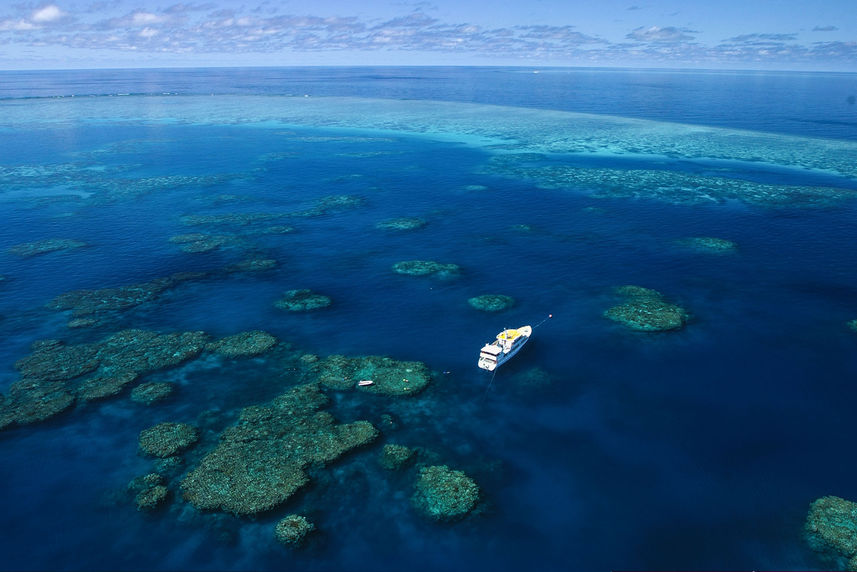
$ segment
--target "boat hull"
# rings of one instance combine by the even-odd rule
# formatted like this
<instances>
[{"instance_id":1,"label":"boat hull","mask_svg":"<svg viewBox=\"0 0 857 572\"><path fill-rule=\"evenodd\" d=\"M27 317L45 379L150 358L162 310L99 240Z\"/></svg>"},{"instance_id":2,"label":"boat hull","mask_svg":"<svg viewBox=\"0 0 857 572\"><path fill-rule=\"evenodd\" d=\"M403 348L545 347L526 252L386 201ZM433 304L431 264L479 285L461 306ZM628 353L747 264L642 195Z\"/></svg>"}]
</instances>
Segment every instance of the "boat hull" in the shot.
<instances>
[{"instance_id":1,"label":"boat hull","mask_svg":"<svg viewBox=\"0 0 857 572\"><path fill-rule=\"evenodd\" d=\"M501 345L499 341L508 330L506 330L497 336L498 340L483 347L480 357L477 363L478 368L488 371L493 371L513 357L518 353L529 340L533 329L529 326L524 326L515 330L517 334L511 347L505 348Z\"/></svg>"}]
</instances>

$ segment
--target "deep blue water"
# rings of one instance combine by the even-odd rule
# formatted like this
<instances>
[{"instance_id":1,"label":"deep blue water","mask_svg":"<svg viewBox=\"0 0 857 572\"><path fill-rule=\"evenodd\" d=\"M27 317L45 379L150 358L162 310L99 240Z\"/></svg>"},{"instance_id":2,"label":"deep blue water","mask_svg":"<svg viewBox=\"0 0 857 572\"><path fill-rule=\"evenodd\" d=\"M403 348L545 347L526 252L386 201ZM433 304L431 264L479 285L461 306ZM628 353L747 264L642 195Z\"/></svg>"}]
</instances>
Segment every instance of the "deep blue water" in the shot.
<instances>
[{"instance_id":1,"label":"deep blue water","mask_svg":"<svg viewBox=\"0 0 857 572\"><path fill-rule=\"evenodd\" d=\"M0 73L0 217L0 393L18 379L13 365L37 339L93 342L123 328L207 332L215 337L261 328L311 354L386 355L425 362L438 373L425 393L407 400L331 391L331 412L342 422L394 414L401 424L377 444L339 460L283 507L254 519L200 517L181 501L151 515L138 513L129 499L113 502L133 477L151 471L151 462L137 454L138 431L164 420L193 422L207 410L225 412L273 398L290 383L266 357L234 361L200 360L146 377L178 384L174 399L149 408L123 395L81 406L48 421L0 431L2 569L251 569L342 570L461 569L817 569L825 566L802 540L808 503L830 493L857 501L853 446L857 336L845 323L857 317L857 203L847 194L822 206L764 205L746 199L682 205L646 197L597 196L580 187L556 188L494 169L495 149L471 143L468 125L476 104L583 113L772 133L826 148L832 159L855 157L857 110L846 98L857 91L857 75L759 73L426 68L152 70ZM461 136L340 124L201 121L210 105L233 102L250 117L269 108L254 96L304 96L314 99L343 96L389 100L433 100L459 103ZM473 476L484 492L480 512L452 525L428 522L410 507L411 476L385 473L376 460L384 441L433 449L442 461ZM96 328L68 329L67 316L44 305L62 292L139 283L187 270L217 270L251 253L278 260L277 270L191 281ZM665 333L634 333L602 316L615 301L611 288L628 283L656 289L693 314L684 330ZM779 185L833 186L857 192L855 174L802 169L776 158L766 162L737 154L727 178ZM702 183L723 168L681 157L553 154L543 164L693 174ZM245 226L187 226L183 215L297 211L324 196L362 196L360 207ZM537 322L552 313L524 350L492 379L474 367L479 346L503 327ZM291 511L309 515L320 530L303 550L286 549L273 541L272 525ZM335 304L323 312L295 315L273 308L283 290L307 287L329 295ZM244 243L206 253L184 253L168 238L189 232L236 233ZM460 264L463 275L453 280L397 276L390 266L413 258ZM6 252L10 246L47 238L75 238L90 246L23 259ZM501 314L480 313L466 299L483 292L513 295L517 305ZM701 236L721 237L738 245L732 253L712 254L679 247L676 240ZM427 227L402 234L374 228L377 222L400 216L422 216ZM184 178L125 195L154 176ZM290 224L296 232L280 235L254 233L273 224ZM526 383L534 367L550 382ZM43 200L79 192L89 198Z\"/></svg>"}]
</instances>

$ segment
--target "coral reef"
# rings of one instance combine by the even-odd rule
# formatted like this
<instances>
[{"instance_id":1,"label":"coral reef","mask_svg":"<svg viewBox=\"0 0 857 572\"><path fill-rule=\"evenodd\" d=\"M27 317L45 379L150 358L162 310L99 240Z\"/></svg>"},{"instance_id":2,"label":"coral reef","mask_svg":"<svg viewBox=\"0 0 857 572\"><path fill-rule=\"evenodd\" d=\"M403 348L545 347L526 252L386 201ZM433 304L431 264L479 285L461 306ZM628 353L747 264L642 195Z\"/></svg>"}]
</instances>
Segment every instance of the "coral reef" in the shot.
<instances>
[{"instance_id":1,"label":"coral reef","mask_svg":"<svg viewBox=\"0 0 857 572\"><path fill-rule=\"evenodd\" d=\"M376 356L368 356L351 358L340 355L331 355L314 365L319 381L324 385L337 389L352 389L360 380L373 380L373 385L359 387L360 391L388 395L413 395L424 389L431 382L431 372L424 363L413 361L397 361L388 357Z\"/></svg>"},{"instance_id":2,"label":"coral reef","mask_svg":"<svg viewBox=\"0 0 857 572\"><path fill-rule=\"evenodd\" d=\"M69 239L58 239L46 239L28 243L17 244L7 250L12 254L25 258L37 256L61 250L68 250L75 249L87 246L87 243L81 241Z\"/></svg>"},{"instance_id":3,"label":"coral reef","mask_svg":"<svg viewBox=\"0 0 857 572\"><path fill-rule=\"evenodd\" d=\"M427 223L424 219L417 217L401 217L385 220L377 223L375 227L382 230L406 231L423 228Z\"/></svg>"},{"instance_id":4,"label":"coral reef","mask_svg":"<svg viewBox=\"0 0 857 572\"><path fill-rule=\"evenodd\" d=\"M68 321L67 327L72 329L77 328L84 328L91 327L95 326L99 324L99 320L92 318L75 318Z\"/></svg>"},{"instance_id":5,"label":"coral reef","mask_svg":"<svg viewBox=\"0 0 857 572\"><path fill-rule=\"evenodd\" d=\"M164 422L144 430L140 433L138 443L141 451L147 455L164 458L178 454L196 443L199 439L200 434L197 427L184 423Z\"/></svg>"},{"instance_id":6,"label":"coral reef","mask_svg":"<svg viewBox=\"0 0 857 572\"><path fill-rule=\"evenodd\" d=\"M348 451L373 441L379 433L368 421L337 425L330 414L319 410L328 400L316 383L296 386L265 405L251 406L242 409L238 423L222 432L219 442L181 482L184 498L200 510L221 510L240 515L250 515L269 510L283 503L310 479L304 470L310 465L321 466L338 458Z\"/></svg>"},{"instance_id":7,"label":"coral reef","mask_svg":"<svg viewBox=\"0 0 857 572\"><path fill-rule=\"evenodd\" d=\"M223 214L193 215L188 215L181 217L181 222L186 225L193 226L201 225L210 226L224 225L235 226L245 226L260 222L264 222L276 220L289 217L290 213L225 213Z\"/></svg>"},{"instance_id":8,"label":"coral reef","mask_svg":"<svg viewBox=\"0 0 857 572\"><path fill-rule=\"evenodd\" d=\"M167 499L169 495L168 489L162 485L157 485L139 492L135 498L135 503L138 511L152 511L161 506Z\"/></svg>"},{"instance_id":9,"label":"coral reef","mask_svg":"<svg viewBox=\"0 0 857 572\"><path fill-rule=\"evenodd\" d=\"M154 460L154 466L159 473L169 475L175 475L182 471L184 464L184 459L180 456L177 455L163 458L158 458Z\"/></svg>"},{"instance_id":10,"label":"coral reef","mask_svg":"<svg viewBox=\"0 0 857 572\"><path fill-rule=\"evenodd\" d=\"M163 477L157 473L148 473L150 474L134 478L128 485L128 491L135 495L135 503L138 511L151 511L159 507L167 500L169 493Z\"/></svg>"},{"instance_id":11,"label":"coral reef","mask_svg":"<svg viewBox=\"0 0 857 572\"><path fill-rule=\"evenodd\" d=\"M114 395L139 376L152 371L177 365L198 355L209 340L204 332L191 332L164 334L142 330L123 330L98 342L68 346L59 341L51 340L36 342L32 347L33 353L17 361L14 367L20 371L21 379L11 385L8 397L0 404L0 418L23 424L45 420L71 407L78 396L82 400L96 399Z\"/></svg>"},{"instance_id":12,"label":"coral reef","mask_svg":"<svg viewBox=\"0 0 857 572\"><path fill-rule=\"evenodd\" d=\"M811 207L828 205L854 196L854 190L832 187L772 184L740 179L733 177L653 169L584 168L577 165L547 164L528 154L506 154L494 156L486 173L533 181L541 188L579 190L600 198L637 198L652 199L673 204L702 204L723 203L733 200L755 205L773 207L785 206L796 207Z\"/></svg>"},{"instance_id":13,"label":"coral reef","mask_svg":"<svg viewBox=\"0 0 857 572\"><path fill-rule=\"evenodd\" d=\"M689 313L681 307L666 301L661 293L654 290L635 286L624 286L616 289L617 294L625 299L624 303L610 308L604 313L605 317L622 324L633 330L650 332L675 330L683 327L689 318Z\"/></svg>"},{"instance_id":14,"label":"coral reef","mask_svg":"<svg viewBox=\"0 0 857 572\"><path fill-rule=\"evenodd\" d=\"M810 546L828 560L832 561L840 567L844 567L848 570L857 570L857 503L852 502L835 496L826 496L815 500L811 503L805 526L806 538Z\"/></svg>"},{"instance_id":15,"label":"coral reef","mask_svg":"<svg viewBox=\"0 0 857 572\"><path fill-rule=\"evenodd\" d=\"M179 244L182 251L190 253L198 253L209 252L218 249L223 246L232 245L238 242L238 238L231 235L213 235L201 233L192 233L173 236L169 239L171 243Z\"/></svg>"},{"instance_id":16,"label":"coral reef","mask_svg":"<svg viewBox=\"0 0 857 572\"><path fill-rule=\"evenodd\" d=\"M259 272L273 269L277 267L278 263L275 259L255 258L248 258L228 267L224 270L228 273L249 272Z\"/></svg>"},{"instance_id":17,"label":"coral reef","mask_svg":"<svg viewBox=\"0 0 857 572\"><path fill-rule=\"evenodd\" d=\"M155 279L149 282L117 287L92 290L77 290L65 293L55 298L48 304L49 308L62 311L71 310L72 318L90 318L99 319L104 313L122 311L156 299L167 291L185 282L205 278L206 273L184 272L174 274L167 277Z\"/></svg>"},{"instance_id":18,"label":"coral reef","mask_svg":"<svg viewBox=\"0 0 857 572\"><path fill-rule=\"evenodd\" d=\"M205 175L191 176L179 175L137 178L130 177L127 165L102 166L105 168L93 169L91 164L71 163L58 163L49 165L21 165L0 168L0 183L5 191L10 192L14 190L33 198L39 198L39 192L35 189L67 189L64 195L49 195L41 197L46 201L73 201L98 204L113 203L121 200L140 196L148 193L190 187L199 189L219 184L229 179L230 175Z\"/></svg>"},{"instance_id":19,"label":"coral reef","mask_svg":"<svg viewBox=\"0 0 857 572\"><path fill-rule=\"evenodd\" d=\"M379 460L382 467L390 471L398 470L406 466L413 458L415 451L408 447L397 444L386 444L383 448Z\"/></svg>"},{"instance_id":20,"label":"coral reef","mask_svg":"<svg viewBox=\"0 0 857 572\"><path fill-rule=\"evenodd\" d=\"M259 231L260 234L273 234L275 235L290 234L296 231L294 227L287 225L276 225L264 228Z\"/></svg>"},{"instance_id":21,"label":"coral reef","mask_svg":"<svg viewBox=\"0 0 857 572\"><path fill-rule=\"evenodd\" d=\"M414 276L422 276L435 275L442 278L456 277L460 274L461 270L459 266L451 263L447 264L439 263L434 261L414 260L397 262L392 266L393 271L399 274Z\"/></svg>"},{"instance_id":22,"label":"coral reef","mask_svg":"<svg viewBox=\"0 0 857 572\"><path fill-rule=\"evenodd\" d=\"M174 392L174 386L172 383L164 382L147 382L139 385L131 391L131 400L145 405L151 405L168 397Z\"/></svg>"},{"instance_id":23,"label":"coral reef","mask_svg":"<svg viewBox=\"0 0 857 572\"><path fill-rule=\"evenodd\" d=\"M23 425L43 421L56 415L68 409L74 404L75 396L69 391L63 381L25 379L13 384L10 389L8 397L0 405L0 427L6 427L14 423Z\"/></svg>"},{"instance_id":24,"label":"coral reef","mask_svg":"<svg viewBox=\"0 0 857 572\"><path fill-rule=\"evenodd\" d=\"M305 210L292 212L289 216L302 217L313 217L325 215L331 212L359 207L364 205L366 201L363 197L356 195L329 195L318 199L314 202L313 206Z\"/></svg>"},{"instance_id":25,"label":"coral reef","mask_svg":"<svg viewBox=\"0 0 857 572\"><path fill-rule=\"evenodd\" d=\"M205 350L213 352L231 358L256 356L266 352L277 344L277 338L266 332L258 330L238 333L207 344Z\"/></svg>"},{"instance_id":26,"label":"coral reef","mask_svg":"<svg viewBox=\"0 0 857 572\"><path fill-rule=\"evenodd\" d=\"M415 507L422 513L436 520L446 521L459 519L467 515L475 506L479 498L480 491L478 485L462 471L454 470L444 465L437 465L422 468L415 486L415 490L412 500Z\"/></svg>"},{"instance_id":27,"label":"coral reef","mask_svg":"<svg viewBox=\"0 0 857 572\"><path fill-rule=\"evenodd\" d=\"M733 252L737 249L737 245L733 242L725 239L713 237L691 237L675 241L678 246L705 253L718 254L723 254Z\"/></svg>"},{"instance_id":28,"label":"coral reef","mask_svg":"<svg viewBox=\"0 0 857 572\"><path fill-rule=\"evenodd\" d=\"M487 312L499 312L507 309L513 306L515 302L514 298L505 295L493 294L486 294L479 296L468 298L468 304L476 309Z\"/></svg>"},{"instance_id":29,"label":"coral reef","mask_svg":"<svg viewBox=\"0 0 857 572\"><path fill-rule=\"evenodd\" d=\"M86 401L101 399L119 394L125 386L135 381L138 377L138 373L131 371L118 371L114 374L91 377L82 382L77 389L77 395L79 399Z\"/></svg>"},{"instance_id":30,"label":"coral reef","mask_svg":"<svg viewBox=\"0 0 857 572\"><path fill-rule=\"evenodd\" d=\"M290 514L278 522L275 528L275 535L278 540L284 544L294 546L300 545L306 536L315 529L315 525L303 516L295 514Z\"/></svg>"},{"instance_id":31,"label":"coral reef","mask_svg":"<svg viewBox=\"0 0 857 572\"><path fill-rule=\"evenodd\" d=\"M282 297L273 304L280 309L295 312L303 312L310 311L327 307L331 305L332 301L329 297L314 292L308 289L287 290Z\"/></svg>"}]
</instances>

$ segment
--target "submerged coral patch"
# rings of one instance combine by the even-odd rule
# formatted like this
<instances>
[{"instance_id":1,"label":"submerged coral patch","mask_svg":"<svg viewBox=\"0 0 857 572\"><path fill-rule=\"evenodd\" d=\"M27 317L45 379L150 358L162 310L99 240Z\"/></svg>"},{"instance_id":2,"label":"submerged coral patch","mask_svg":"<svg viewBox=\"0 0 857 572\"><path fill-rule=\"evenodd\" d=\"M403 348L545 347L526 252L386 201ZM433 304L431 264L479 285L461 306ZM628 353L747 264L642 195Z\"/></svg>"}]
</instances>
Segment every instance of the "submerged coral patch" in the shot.
<instances>
[{"instance_id":1,"label":"submerged coral patch","mask_svg":"<svg viewBox=\"0 0 857 572\"><path fill-rule=\"evenodd\" d=\"M583 167L579 165L545 165L519 160L513 155L501 155L493 158L487 171L491 173L531 181L543 189L570 189L601 198L635 198L652 199L674 204L699 204L722 203L732 200L762 206L778 206L801 207L822 206L857 196L857 192L848 189L822 186L772 184L731 177L722 177L670 170L601 168Z\"/></svg>"},{"instance_id":2,"label":"submerged coral patch","mask_svg":"<svg viewBox=\"0 0 857 572\"><path fill-rule=\"evenodd\" d=\"M174 384L166 382L147 382L139 385L131 391L131 400L145 405L151 405L168 397L174 392Z\"/></svg>"},{"instance_id":3,"label":"submerged coral patch","mask_svg":"<svg viewBox=\"0 0 857 572\"><path fill-rule=\"evenodd\" d=\"M115 373L91 377L82 382L77 389L77 394L79 398L85 401L90 401L113 396L121 392L124 387L134 381L138 378L138 373L131 371L117 371Z\"/></svg>"},{"instance_id":4,"label":"submerged coral patch","mask_svg":"<svg viewBox=\"0 0 857 572\"><path fill-rule=\"evenodd\" d=\"M351 358L340 355L331 355L314 365L319 381L326 386L338 389L350 389L356 387L365 392L388 395L413 395L423 390L431 382L431 371L424 363L413 361L397 361L388 357L376 356L368 356ZM370 385L361 386L357 385L362 380L373 381Z\"/></svg>"},{"instance_id":5,"label":"submerged coral patch","mask_svg":"<svg viewBox=\"0 0 857 572\"><path fill-rule=\"evenodd\" d=\"M318 411L328 400L315 383L295 387L267 404L243 408L237 425L228 428L221 434L219 442L182 481L181 486L185 499L201 510L221 510L241 515L250 515L269 510L283 503L310 479L304 469L311 464L324 465L338 458L348 451L373 441L379 433L367 420L338 425L329 413Z\"/></svg>"},{"instance_id":6,"label":"submerged coral patch","mask_svg":"<svg viewBox=\"0 0 857 572\"><path fill-rule=\"evenodd\" d=\"M823 555L828 561L832 561L847 570L854 570L857 565L857 503L835 496L825 496L812 502L807 517L804 528L807 541L811 548Z\"/></svg>"},{"instance_id":7,"label":"submerged coral patch","mask_svg":"<svg viewBox=\"0 0 857 572\"><path fill-rule=\"evenodd\" d=\"M404 231L415 230L425 227L427 223L424 219L417 217L400 217L398 218L389 219L376 223L375 227L382 230Z\"/></svg>"},{"instance_id":8,"label":"submerged coral patch","mask_svg":"<svg viewBox=\"0 0 857 572\"><path fill-rule=\"evenodd\" d=\"M498 312L503 311L513 306L515 302L514 298L506 295L494 294L486 294L469 298L467 304L478 310L488 312Z\"/></svg>"},{"instance_id":9,"label":"submerged coral patch","mask_svg":"<svg viewBox=\"0 0 857 572\"><path fill-rule=\"evenodd\" d=\"M251 272L260 272L275 269L278 265L278 260L266 258L248 258L225 268L226 272L230 273Z\"/></svg>"},{"instance_id":10,"label":"submerged coral patch","mask_svg":"<svg viewBox=\"0 0 857 572\"><path fill-rule=\"evenodd\" d=\"M94 166L90 163L60 163L39 165L20 165L12 167L0 167L0 184L5 192L33 200L72 200L98 204L111 203L152 193L185 188L204 188L225 182L232 176L219 174L191 176L185 175L174 175L136 178L129 176L130 165L107 166L101 165Z\"/></svg>"},{"instance_id":11,"label":"submerged coral patch","mask_svg":"<svg viewBox=\"0 0 857 572\"><path fill-rule=\"evenodd\" d=\"M704 253L719 254L731 253L737 250L737 244L729 240L715 237L691 237L676 241L676 244L681 247Z\"/></svg>"},{"instance_id":12,"label":"submerged coral patch","mask_svg":"<svg viewBox=\"0 0 857 572\"><path fill-rule=\"evenodd\" d=\"M446 521L459 519L467 515L475 506L479 499L480 493L478 485L462 471L452 469L443 465L422 468L415 486L415 490L412 500L415 507L422 513L436 520Z\"/></svg>"},{"instance_id":13,"label":"submerged coral patch","mask_svg":"<svg viewBox=\"0 0 857 572\"><path fill-rule=\"evenodd\" d=\"M165 480L159 473L150 473L135 478L129 483L127 488L130 493L135 494L134 502L138 511L152 511L158 508L164 504L169 496L169 491L165 485Z\"/></svg>"},{"instance_id":14,"label":"submerged coral patch","mask_svg":"<svg viewBox=\"0 0 857 572\"><path fill-rule=\"evenodd\" d=\"M139 376L152 371L177 365L198 355L209 340L205 332L191 332L164 334L142 330L123 330L95 343L68 346L57 340L40 341L33 345L33 353L17 361L15 367L20 371L21 379L11 385L8 397L0 404L0 417L19 424L25 424L45 420L71 407L78 397L83 400L98 399L116 394Z\"/></svg>"},{"instance_id":15,"label":"submerged coral patch","mask_svg":"<svg viewBox=\"0 0 857 572\"><path fill-rule=\"evenodd\" d=\"M0 404L0 428L6 427L14 423L22 425L43 421L56 415L70 408L75 403L75 397L64 382L30 379L26 379L15 383L11 386L8 397Z\"/></svg>"},{"instance_id":16,"label":"submerged coral patch","mask_svg":"<svg viewBox=\"0 0 857 572\"><path fill-rule=\"evenodd\" d=\"M13 246L8 249L10 253L24 258L28 258L62 250L70 250L84 247L88 244L81 241L70 239L47 239L34 242L18 244Z\"/></svg>"},{"instance_id":17,"label":"submerged coral patch","mask_svg":"<svg viewBox=\"0 0 857 572\"><path fill-rule=\"evenodd\" d=\"M315 525L303 516L295 514L291 514L280 520L275 527L275 535L278 540L284 544L293 546L300 545L303 541L307 534L315 530Z\"/></svg>"},{"instance_id":18,"label":"submerged coral patch","mask_svg":"<svg viewBox=\"0 0 857 572\"><path fill-rule=\"evenodd\" d=\"M407 465L413 458L416 452L412 449L403 445L389 443L384 445L379 460L382 467L392 471L401 469Z\"/></svg>"},{"instance_id":19,"label":"submerged coral patch","mask_svg":"<svg viewBox=\"0 0 857 572\"><path fill-rule=\"evenodd\" d=\"M201 233L192 233L188 234L177 235L170 238L170 243L179 244L182 251L189 253L202 253L216 250L223 246L236 245L239 241L237 237L230 235L212 235Z\"/></svg>"},{"instance_id":20,"label":"submerged coral patch","mask_svg":"<svg viewBox=\"0 0 857 572\"><path fill-rule=\"evenodd\" d=\"M612 307L605 311L604 316L633 330L650 332L674 330L682 328L690 317L688 312L680 306L668 302L660 292L650 289L631 285L615 288L616 293L625 299L624 303Z\"/></svg>"},{"instance_id":21,"label":"submerged coral patch","mask_svg":"<svg viewBox=\"0 0 857 572\"><path fill-rule=\"evenodd\" d=\"M277 308L293 312L305 312L319 309L327 307L332 304L332 300L327 296L316 293L308 289L295 289L286 291L283 296L278 300L274 304Z\"/></svg>"},{"instance_id":22,"label":"submerged coral patch","mask_svg":"<svg viewBox=\"0 0 857 572\"><path fill-rule=\"evenodd\" d=\"M210 226L226 225L231 226L245 226L260 222L267 222L289 217L290 213L269 213L250 212L246 213L199 214L191 215L186 215L181 217L181 222L186 225L193 226L203 225Z\"/></svg>"},{"instance_id":23,"label":"submerged coral patch","mask_svg":"<svg viewBox=\"0 0 857 572\"><path fill-rule=\"evenodd\" d=\"M165 503L169 495L169 491L164 485L157 485L152 487L144 489L137 494L135 498L135 503L138 511L153 511Z\"/></svg>"},{"instance_id":24,"label":"submerged coral patch","mask_svg":"<svg viewBox=\"0 0 857 572\"><path fill-rule=\"evenodd\" d=\"M357 195L329 195L317 199L312 206L308 209L291 213L291 216L300 217L316 217L325 215L333 212L352 209L365 205L366 201L364 197Z\"/></svg>"},{"instance_id":25,"label":"submerged coral patch","mask_svg":"<svg viewBox=\"0 0 857 572\"><path fill-rule=\"evenodd\" d=\"M266 352L272 348L277 344L277 338L266 332L258 330L243 332L217 340L206 345L206 350L214 352L229 358L246 357L256 356Z\"/></svg>"},{"instance_id":26,"label":"submerged coral patch","mask_svg":"<svg viewBox=\"0 0 857 572\"><path fill-rule=\"evenodd\" d=\"M440 263L435 261L417 260L400 261L392 266L393 271L399 274L414 276L422 276L435 275L442 278L456 277L460 274L461 269L458 265L450 263Z\"/></svg>"},{"instance_id":27,"label":"submerged coral patch","mask_svg":"<svg viewBox=\"0 0 857 572\"><path fill-rule=\"evenodd\" d=\"M185 423L165 422L142 431L139 436L139 446L141 451L148 455L165 458L173 456L183 451L196 443L199 439L199 430L194 426Z\"/></svg>"},{"instance_id":28,"label":"submerged coral patch","mask_svg":"<svg viewBox=\"0 0 857 572\"><path fill-rule=\"evenodd\" d=\"M92 290L77 290L65 293L53 299L47 306L52 309L64 311L70 310L73 318L96 318L106 313L122 311L156 299L167 291L183 283L204 278L207 274L196 272L181 272L167 277L154 279L148 282L117 287Z\"/></svg>"}]
</instances>

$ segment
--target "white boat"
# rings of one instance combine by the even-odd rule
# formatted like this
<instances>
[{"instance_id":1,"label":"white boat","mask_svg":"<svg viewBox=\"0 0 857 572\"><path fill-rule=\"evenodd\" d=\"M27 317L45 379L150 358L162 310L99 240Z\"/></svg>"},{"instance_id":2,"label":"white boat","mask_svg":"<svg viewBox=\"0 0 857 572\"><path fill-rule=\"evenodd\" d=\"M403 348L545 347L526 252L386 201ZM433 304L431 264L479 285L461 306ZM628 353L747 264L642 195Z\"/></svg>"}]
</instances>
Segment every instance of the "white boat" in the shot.
<instances>
[{"instance_id":1,"label":"white boat","mask_svg":"<svg viewBox=\"0 0 857 572\"><path fill-rule=\"evenodd\" d=\"M529 339L532 333L532 327L528 325L513 329L506 329L497 335L494 341L483 346L480 352L478 363L478 367L489 371L493 371L512 357L519 351Z\"/></svg>"}]
</instances>

